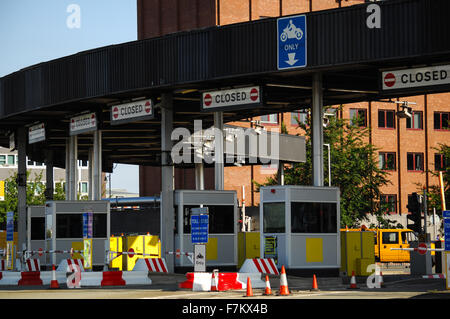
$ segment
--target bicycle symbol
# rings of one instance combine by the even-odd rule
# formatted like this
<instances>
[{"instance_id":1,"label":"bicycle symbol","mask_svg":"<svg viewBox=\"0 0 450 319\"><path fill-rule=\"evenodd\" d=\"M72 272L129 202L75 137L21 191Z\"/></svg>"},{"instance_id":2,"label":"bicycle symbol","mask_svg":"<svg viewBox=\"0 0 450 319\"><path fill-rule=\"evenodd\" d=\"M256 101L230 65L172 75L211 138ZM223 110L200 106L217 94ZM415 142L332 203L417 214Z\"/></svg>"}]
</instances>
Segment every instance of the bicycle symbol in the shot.
<instances>
[{"instance_id":1,"label":"bicycle symbol","mask_svg":"<svg viewBox=\"0 0 450 319\"><path fill-rule=\"evenodd\" d=\"M297 40L301 40L303 36L303 31L299 28L297 28L293 23L291 19L289 22L289 23L286 28L285 28L280 36L280 40L284 43L287 39L296 38Z\"/></svg>"}]
</instances>

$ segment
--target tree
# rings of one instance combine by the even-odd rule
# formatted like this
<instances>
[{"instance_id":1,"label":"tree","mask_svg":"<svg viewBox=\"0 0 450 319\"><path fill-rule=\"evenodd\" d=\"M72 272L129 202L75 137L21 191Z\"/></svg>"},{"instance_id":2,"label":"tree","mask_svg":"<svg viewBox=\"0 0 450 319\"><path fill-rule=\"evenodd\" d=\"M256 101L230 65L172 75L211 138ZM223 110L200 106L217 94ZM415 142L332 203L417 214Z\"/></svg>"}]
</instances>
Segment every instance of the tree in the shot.
<instances>
[{"instance_id":1,"label":"tree","mask_svg":"<svg viewBox=\"0 0 450 319\"><path fill-rule=\"evenodd\" d=\"M360 127L357 117L351 120L341 119L334 117L329 117L328 124L323 133L325 143L330 145L332 186L339 187L341 199L340 209L341 219L341 227L358 227L361 222L368 219L367 214L373 214L385 224L389 223L384 213L387 207L380 204L381 187L388 184L387 173L379 168L376 153L377 149L373 145L368 143L367 139L370 128ZM296 163L285 169L285 185L312 185L312 154L310 121L305 125L297 120L298 125L305 131L306 143L306 163ZM328 186L328 165L324 165L324 184ZM266 185L278 184L277 177L273 176L268 179ZM324 154L324 163L328 162L328 151L325 147ZM342 106L335 109L336 113Z\"/></svg>"},{"instance_id":2,"label":"tree","mask_svg":"<svg viewBox=\"0 0 450 319\"><path fill-rule=\"evenodd\" d=\"M17 181L18 173L16 172L5 180L5 200L0 202L0 223L4 223L6 220L6 212L13 211L15 218L17 218L18 196L18 188ZM26 189L27 197L26 195L27 201L26 202L27 206L35 206L44 205L46 200L45 195L45 185L42 181L43 172L35 173L34 176L29 176L31 175L30 171L27 171L27 185ZM55 189L54 196L54 200L65 200L65 193L61 183L57 183Z\"/></svg>"},{"instance_id":3,"label":"tree","mask_svg":"<svg viewBox=\"0 0 450 319\"><path fill-rule=\"evenodd\" d=\"M450 159L450 146L443 144L439 144L439 147L433 148L442 156L443 162L443 172L442 170L444 189L444 194L445 198L446 208L449 209L450 193L450 167L449 163ZM442 212L442 199L440 185L430 185L427 195L428 201L428 207L435 207L437 212ZM428 171L433 175L439 177L439 171Z\"/></svg>"}]
</instances>

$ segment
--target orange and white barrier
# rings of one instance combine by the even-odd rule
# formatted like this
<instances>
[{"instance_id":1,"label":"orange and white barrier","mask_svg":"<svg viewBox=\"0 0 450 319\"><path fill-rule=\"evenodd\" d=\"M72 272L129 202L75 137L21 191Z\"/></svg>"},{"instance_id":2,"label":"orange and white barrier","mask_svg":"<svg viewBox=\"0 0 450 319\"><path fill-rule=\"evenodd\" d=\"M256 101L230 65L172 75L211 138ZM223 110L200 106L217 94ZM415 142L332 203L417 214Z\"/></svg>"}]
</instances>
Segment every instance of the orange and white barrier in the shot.
<instances>
[{"instance_id":1,"label":"orange and white barrier","mask_svg":"<svg viewBox=\"0 0 450 319\"><path fill-rule=\"evenodd\" d=\"M239 273L235 272L215 273L215 278L216 286L212 287L212 273L192 272L186 274L186 281L179 284L179 288L190 289L193 291L215 291L238 290L247 288L247 282L250 278L253 288L265 288L266 283L261 278L261 274L257 273Z\"/></svg>"},{"instance_id":2,"label":"orange and white barrier","mask_svg":"<svg viewBox=\"0 0 450 319\"><path fill-rule=\"evenodd\" d=\"M252 259L246 259L239 271L239 273L257 273L266 274L279 275L279 272L276 266L275 261L271 258L254 258Z\"/></svg>"},{"instance_id":3,"label":"orange and white barrier","mask_svg":"<svg viewBox=\"0 0 450 319\"><path fill-rule=\"evenodd\" d=\"M143 259L138 259L133 269L133 271L144 271L162 273L168 273L168 269L164 258L141 258Z\"/></svg>"}]
</instances>

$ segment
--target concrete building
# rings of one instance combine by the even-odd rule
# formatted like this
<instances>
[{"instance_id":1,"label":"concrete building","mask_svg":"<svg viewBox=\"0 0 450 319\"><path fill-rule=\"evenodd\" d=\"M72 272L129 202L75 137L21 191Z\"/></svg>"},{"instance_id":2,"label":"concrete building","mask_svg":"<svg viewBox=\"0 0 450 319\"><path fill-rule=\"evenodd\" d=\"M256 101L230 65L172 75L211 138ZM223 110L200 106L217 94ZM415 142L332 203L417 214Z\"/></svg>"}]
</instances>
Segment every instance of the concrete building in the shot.
<instances>
[{"instance_id":1,"label":"concrete building","mask_svg":"<svg viewBox=\"0 0 450 319\"><path fill-rule=\"evenodd\" d=\"M438 180L428 171L436 171L445 168L445 160L437 154L436 148L441 143L448 144L450 137L449 123L450 111L449 105L450 93L441 93L399 98L400 101L414 102L412 119L408 120L398 118L395 112L399 110L399 104L374 101L344 105L343 110L338 116L348 119L355 115L364 118L364 125L372 128L369 140L377 148L380 164L389 174L390 184L382 188L382 196L380 200L391 203L389 211L390 219L398 222L406 226L408 195L437 184ZM194 0L137 0L138 16L138 39L160 36L179 31L230 24L273 17L303 13L362 4L369 1L359 0ZM242 192L245 188L246 206L258 206L259 196L252 181L263 182L276 172L277 167L268 167L253 165L244 167L225 167L225 189L237 191L239 201L242 202ZM140 196L151 196L160 193L160 168L140 166ZM307 114L285 113L270 115L249 120L259 120L261 125L267 128L280 128L280 123L284 123L291 134L301 133L293 120L296 115L303 119ZM175 189L195 188L194 169L175 169ZM214 175L213 168L205 168L205 189L214 188ZM251 122L231 124L249 126Z\"/></svg>"},{"instance_id":2,"label":"concrete building","mask_svg":"<svg viewBox=\"0 0 450 319\"><path fill-rule=\"evenodd\" d=\"M0 181L5 181L16 173L17 173L17 161L18 163L17 151L11 151L8 149L0 147ZM79 178L78 187L78 192L81 198L88 195L89 190L88 173L88 164L86 161L78 160L78 174ZM46 168L45 164L29 160L27 160L27 169L30 173L28 178L28 182L34 181L41 173L41 181L44 189L41 191L45 191L46 176L45 172ZM54 189L57 183L62 183L65 187L66 174L64 169L54 167Z\"/></svg>"}]
</instances>

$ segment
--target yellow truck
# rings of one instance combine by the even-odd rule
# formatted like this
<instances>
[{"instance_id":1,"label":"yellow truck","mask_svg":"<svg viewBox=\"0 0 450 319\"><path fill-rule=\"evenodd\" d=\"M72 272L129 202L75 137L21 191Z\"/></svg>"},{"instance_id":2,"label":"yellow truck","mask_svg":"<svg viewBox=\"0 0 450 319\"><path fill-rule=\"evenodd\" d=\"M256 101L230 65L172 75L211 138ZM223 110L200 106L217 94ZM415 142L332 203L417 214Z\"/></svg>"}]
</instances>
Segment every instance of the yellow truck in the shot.
<instances>
[{"instance_id":1,"label":"yellow truck","mask_svg":"<svg viewBox=\"0 0 450 319\"><path fill-rule=\"evenodd\" d=\"M342 231L366 231L374 233L374 238L375 260L381 262L410 262L410 251L406 250L391 250L391 248L410 248L410 241L417 241L417 238L413 231L409 229L368 229L363 227L358 229L342 229ZM431 244L431 248L434 248L434 244ZM434 250L430 253L434 256Z\"/></svg>"}]
</instances>

